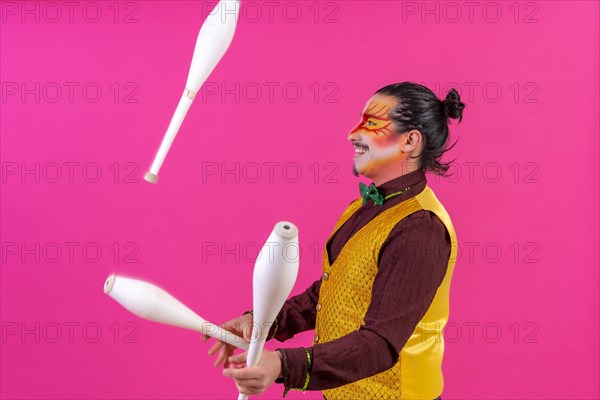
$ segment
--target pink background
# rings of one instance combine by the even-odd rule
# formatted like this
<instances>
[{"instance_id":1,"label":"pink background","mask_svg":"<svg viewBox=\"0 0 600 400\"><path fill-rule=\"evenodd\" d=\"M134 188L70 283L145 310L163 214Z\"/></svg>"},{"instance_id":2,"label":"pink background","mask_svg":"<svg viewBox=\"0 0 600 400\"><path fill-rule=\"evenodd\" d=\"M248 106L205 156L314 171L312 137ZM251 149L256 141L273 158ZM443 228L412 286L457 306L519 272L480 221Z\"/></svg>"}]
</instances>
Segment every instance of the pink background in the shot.
<instances>
[{"instance_id":1,"label":"pink background","mask_svg":"<svg viewBox=\"0 0 600 400\"><path fill-rule=\"evenodd\" d=\"M453 138L461 138L448 157L457 159L453 178L428 180L454 219L461 251L454 275L444 368L444 399L595 399L599 397L598 262L598 102L598 2L482 2L471 12L465 3L365 1L279 3L270 17L266 2L245 3L234 41L209 80L218 94L204 93L190 111L154 187L140 179L149 166L184 86L197 32L213 2L80 2L71 15L64 4L3 2L1 33L1 162L1 393L2 398L218 399L236 397L235 385L215 368L197 334L136 318L102 293L103 280L114 271L156 282L210 321L221 322L251 308L251 277L256 246L265 241L275 221L287 219L299 225L303 254L295 295L320 276L319 256L339 214L357 194L358 179L350 173L352 149L345 139L370 95L384 85L407 80L425 83L441 96L453 85L459 89L467 106L463 123L451 127ZM284 346L310 346L311 333L305 333ZM275 384L263 398L280 398L283 388ZM288 398L320 398L319 392L293 393Z\"/></svg>"}]
</instances>

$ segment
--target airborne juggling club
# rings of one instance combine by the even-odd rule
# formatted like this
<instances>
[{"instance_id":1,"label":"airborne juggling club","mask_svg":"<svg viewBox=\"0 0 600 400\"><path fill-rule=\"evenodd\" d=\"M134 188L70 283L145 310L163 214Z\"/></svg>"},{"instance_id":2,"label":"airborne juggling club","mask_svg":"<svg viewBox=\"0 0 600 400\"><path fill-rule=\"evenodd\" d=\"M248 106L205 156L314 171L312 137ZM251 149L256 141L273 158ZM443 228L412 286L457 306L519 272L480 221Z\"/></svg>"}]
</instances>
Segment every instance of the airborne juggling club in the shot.
<instances>
[{"instance_id":1,"label":"airborne juggling club","mask_svg":"<svg viewBox=\"0 0 600 400\"><path fill-rule=\"evenodd\" d=\"M199 32L194 51L185 89L169 125L149 172L145 174L144 179L151 183L156 184L158 180L158 173L175 138L190 107L197 93L229 47L236 28L240 4L240 0L221 0L207 17Z\"/></svg>"}]
</instances>

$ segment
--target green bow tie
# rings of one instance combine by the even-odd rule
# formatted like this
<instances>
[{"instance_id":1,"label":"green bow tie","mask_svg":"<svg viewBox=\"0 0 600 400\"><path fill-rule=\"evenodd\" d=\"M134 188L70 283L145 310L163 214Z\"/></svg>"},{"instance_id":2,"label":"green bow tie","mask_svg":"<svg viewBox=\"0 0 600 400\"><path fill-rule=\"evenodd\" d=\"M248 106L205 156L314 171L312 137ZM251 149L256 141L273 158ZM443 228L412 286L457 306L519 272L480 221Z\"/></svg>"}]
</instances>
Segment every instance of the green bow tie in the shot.
<instances>
[{"instance_id":1,"label":"green bow tie","mask_svg":"<svg viewBox=\"0 0 600 400\"><path fill-rule=\"evenodd\" d=\"M377 189L373 183L369 187L360 181L359 186L360 194L363 199L363 204L367 203L369 199L373 200L376 205L382 205L385 199Z\"/></svg>"}]
</instances>

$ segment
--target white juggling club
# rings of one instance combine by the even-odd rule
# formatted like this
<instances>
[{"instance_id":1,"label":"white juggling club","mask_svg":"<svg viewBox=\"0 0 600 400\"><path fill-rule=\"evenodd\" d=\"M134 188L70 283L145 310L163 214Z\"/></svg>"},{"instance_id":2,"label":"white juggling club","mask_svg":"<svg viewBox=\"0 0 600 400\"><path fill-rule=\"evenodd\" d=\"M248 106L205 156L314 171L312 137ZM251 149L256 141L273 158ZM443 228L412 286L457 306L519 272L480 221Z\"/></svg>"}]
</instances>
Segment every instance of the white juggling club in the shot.
<instances>
[{"instance_id":1,"label":"white juggling club","mask_svg":"<svg viewBox=\"0 0 600 400\"><path fill-rule=\"evenodd\" d=\"M159 171L189 109L197 93L226 51L230 45L236 28L240 4L239 0L221 0L207 17L199 32L184 92L175 111L149 172L145 174L144 179L151 183L157 183Z\"/></svg>"},{"instance_id":2,"label":"white juggling club","mask_svg":"<svg viewBox=\"0 0 600 400\"><path fill-rule=\"evenodd\" d=\"M298 229L293 223L283 221L276 224L272 232L260 252L256 261L253 273L253 327L252 336L246 362L246 366L252 366L258 363L271 326L289 295L296 281L298 270L300 249L298 243ZM240 394L237 400L245 400L249 396Z\"/></svg>"},{"instance_id":3,"label":"white juggling club","mask_svg":"<svg viewBox=\"0 0 600 400\"><path fill-rule=\"evenodd\" d=\"M104 286L104 292L132 313L142 318L200 332L219 340L240 348L248 349L248 344L242 338L215 325L205 320L165 291L159 287L147 282L115 275L111 275L107 279Z\"/></svg>"}]
</instances>

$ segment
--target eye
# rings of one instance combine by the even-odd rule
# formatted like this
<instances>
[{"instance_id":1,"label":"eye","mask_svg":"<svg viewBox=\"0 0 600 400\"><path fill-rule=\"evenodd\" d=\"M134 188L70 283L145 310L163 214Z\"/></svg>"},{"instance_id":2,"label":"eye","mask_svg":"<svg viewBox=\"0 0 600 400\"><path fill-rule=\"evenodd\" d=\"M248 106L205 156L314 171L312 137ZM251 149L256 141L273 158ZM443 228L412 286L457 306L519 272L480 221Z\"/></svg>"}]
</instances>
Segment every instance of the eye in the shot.
<instances>
[{"instance_id":1,"label":"eye","mask_svg":"<svg viewBox=\"0 0 600 400\"><path fill-rule=\"evenodd\" d=\"M367 120L366 125L369 126L373 126L377 125L376 123L371 120Z\"/></svg>"}]
</instances>

